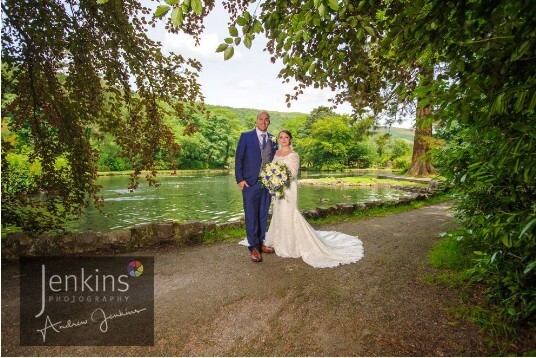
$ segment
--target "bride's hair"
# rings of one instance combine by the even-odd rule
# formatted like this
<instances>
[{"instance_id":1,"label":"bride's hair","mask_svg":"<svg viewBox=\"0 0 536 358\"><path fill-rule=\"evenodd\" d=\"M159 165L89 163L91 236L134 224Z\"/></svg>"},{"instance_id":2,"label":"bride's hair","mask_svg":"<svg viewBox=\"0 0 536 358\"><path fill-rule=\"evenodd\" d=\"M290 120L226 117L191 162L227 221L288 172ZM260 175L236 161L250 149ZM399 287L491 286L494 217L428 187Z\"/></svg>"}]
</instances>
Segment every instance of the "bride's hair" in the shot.
<instances>
[{"instance_id":1,"label":"bride's hair","mask_svg":"<svg viewBox=\"0 0 536 358\"><path fill-rule=\"evenodd\" d=\"M290 139L290 141L289 145L293 144L292 143L292 139L293 139L291 132L285 129L282 130L281 129L278 135L278 138L281 133L284 133L288 135Z\"/></svg>"}]
</instances>

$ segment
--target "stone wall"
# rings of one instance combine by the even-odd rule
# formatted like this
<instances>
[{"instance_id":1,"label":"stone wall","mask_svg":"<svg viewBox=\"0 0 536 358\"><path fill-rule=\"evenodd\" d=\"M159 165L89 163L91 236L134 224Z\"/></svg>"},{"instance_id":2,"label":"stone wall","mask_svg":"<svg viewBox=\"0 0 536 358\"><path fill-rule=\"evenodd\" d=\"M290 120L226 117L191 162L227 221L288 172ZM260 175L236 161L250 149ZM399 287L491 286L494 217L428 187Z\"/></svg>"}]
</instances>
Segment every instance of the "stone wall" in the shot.
<instances>
[{"instance_id":1,"label":"stone wall","mask_svg":"<svg viewBox=\"0 0 536 358\"><path fill-rule=\"evenodd\" d=\"M125 230L119 230L103 233L89 232L57 234L46 234L35 236L28 233L8 233L2 241L2 259L15 260L20 256L37 256L96 253L107 254L130 251L135 249L155 247L168 244L183 245L203 242L203 233L228 228L244 228L246 222L242 219L234 222L221 223L189 221L179 222L170 221L141 224ZM396 200L386 201L371 201L363 203L340 203L330 206L323 206L313 210L301 211L305 218L310 219L340 214L351 214L355 211L361 211L377 207L388 207L402 205L415 200L424 200L435 192L431 190L421 189Z\"/></svg>"}]
</instances>

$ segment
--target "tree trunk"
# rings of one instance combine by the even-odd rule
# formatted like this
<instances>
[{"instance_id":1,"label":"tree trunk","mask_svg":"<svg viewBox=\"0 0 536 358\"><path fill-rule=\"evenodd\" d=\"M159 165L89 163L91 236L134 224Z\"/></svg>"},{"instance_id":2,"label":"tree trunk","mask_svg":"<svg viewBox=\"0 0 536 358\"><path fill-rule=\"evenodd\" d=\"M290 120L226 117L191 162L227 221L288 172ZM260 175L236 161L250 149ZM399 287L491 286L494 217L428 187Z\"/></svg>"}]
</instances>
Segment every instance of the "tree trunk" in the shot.
<instances>
[{"instance_id":1,"label":"tree trunk","mask_svg":"<svg viewBox=\"0 0 536 358\"><path fill-rule=\"evenodd\" d=\"M428 155L432 138L432 125L430 121L429 125L425 123L427 118L431 113L432 108L429 104L423 107L417 104L417 110L416 125L412 158L410 170L405 174L413 176L428 176L436 174L436 171L432 165L430 156Z\"/></svg>"}]
</instances>

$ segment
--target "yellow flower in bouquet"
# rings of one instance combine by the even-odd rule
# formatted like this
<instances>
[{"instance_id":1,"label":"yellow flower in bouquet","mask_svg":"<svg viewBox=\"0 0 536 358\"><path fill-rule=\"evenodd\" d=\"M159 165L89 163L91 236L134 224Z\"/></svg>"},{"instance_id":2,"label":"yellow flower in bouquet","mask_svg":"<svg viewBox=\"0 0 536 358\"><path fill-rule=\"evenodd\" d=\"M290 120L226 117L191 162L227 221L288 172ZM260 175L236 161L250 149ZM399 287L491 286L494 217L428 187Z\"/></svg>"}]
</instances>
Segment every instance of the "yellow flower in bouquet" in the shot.
<instances>
[{"instance_id":1,"label":"yellow flower in bouquet","mask_svg":"<svg viewBox=\"0 0 536 358\"><path fill-rule=\"evenodd\" d=\"M284 188L289 185L290 181L290 172L286 165L282 163L276 163L272 162L267 164L261 172L261 182L264 187L268 189L272 197L279 198L284 198Z\"/></svg>"}]
</instances>

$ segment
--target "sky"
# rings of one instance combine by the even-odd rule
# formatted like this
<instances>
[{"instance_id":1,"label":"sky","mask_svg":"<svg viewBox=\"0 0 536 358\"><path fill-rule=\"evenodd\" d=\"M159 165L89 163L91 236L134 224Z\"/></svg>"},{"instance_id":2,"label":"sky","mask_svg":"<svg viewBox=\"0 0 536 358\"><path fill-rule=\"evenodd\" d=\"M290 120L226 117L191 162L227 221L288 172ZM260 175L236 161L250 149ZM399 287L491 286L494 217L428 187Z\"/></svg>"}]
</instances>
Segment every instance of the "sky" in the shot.
<instances>
[{"instance_id":1,"label":"sky","mask_svg":"<svg viewBox=\"0 0 536 358\"><path fill-rule=\"evenodd\" d=\"M282 66L281 62L271 63L269 54L263 50L267 41L263 34L257 34L250 49L242 45L236 46L234 56L230 59L224 62L223 53L216 53L215 49L228 37L227 25L228 17L220 2L216 0L216 6L205 20L205 30L201 37L200 45L196 46L193 38L184 34L170 34L162 26L150 31L149 35L153 40L161 41L164 51L175 52L187 57L195 58L201 62L203 66L199 79L205 99L206 104L228 106L238 108L251 108L272 111L309 113L318 106L332 106L328 99L333 97L334 93L327 89L322 90L313 88L307 88L297 101L292 101L290 109L286 106L285 95L293 93L294 82L284 83L276 77ZM351 114L351 106L347 104L337 106L334 112L342 114ZM396 127L411 128L411 123L404 123Z\"/></svg>"}]
</instances>

